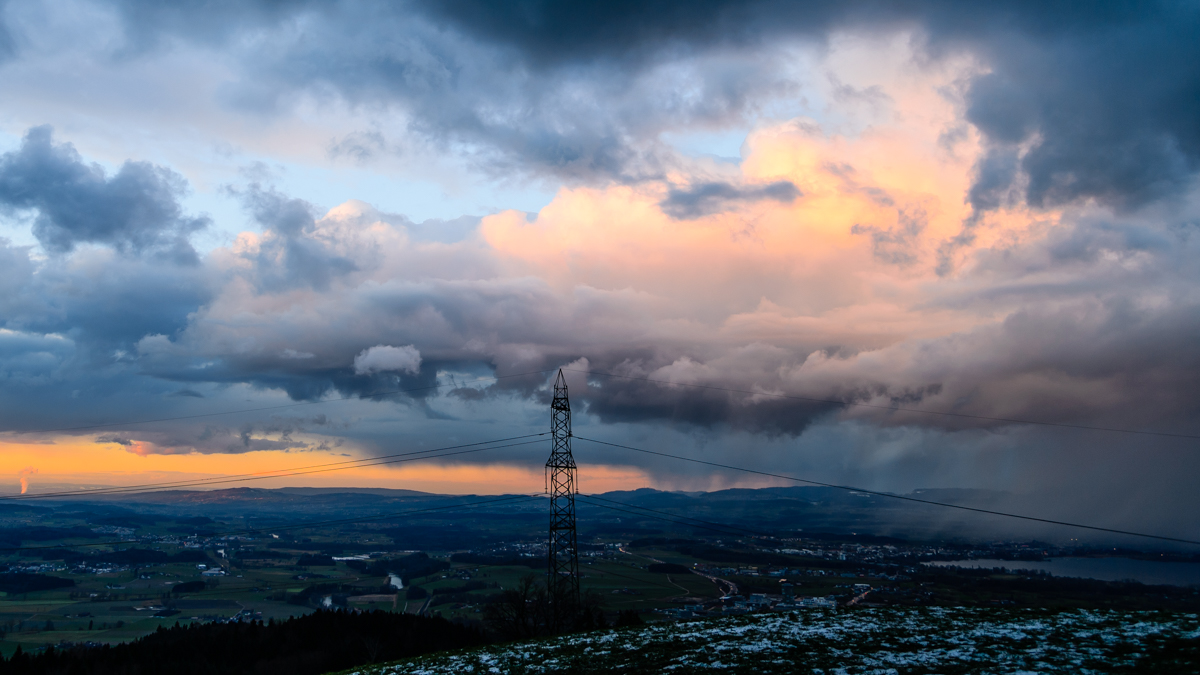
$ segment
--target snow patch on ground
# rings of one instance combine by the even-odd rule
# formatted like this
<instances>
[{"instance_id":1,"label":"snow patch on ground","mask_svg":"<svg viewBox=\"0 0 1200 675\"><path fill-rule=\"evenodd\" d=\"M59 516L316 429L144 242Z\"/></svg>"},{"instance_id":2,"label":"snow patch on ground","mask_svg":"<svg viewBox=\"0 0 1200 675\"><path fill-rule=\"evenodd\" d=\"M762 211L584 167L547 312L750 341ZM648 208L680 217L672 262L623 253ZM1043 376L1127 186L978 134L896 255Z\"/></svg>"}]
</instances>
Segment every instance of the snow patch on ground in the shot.
<instances>
[{"instance_id":1,"label":"snow patch on ground","mask_svg":"<svg viewBox=\"0 0 1200 675\"><path fill-rule=\"evenodd\" d=\"M497 645L462 653L433 655L355 671L356 675L436 675L464 673L529 674L539 673L688 672L715 670L746 673L803 672L877 674L945 669L1012 674L1070 670L1085 675L1137 664L1157 640L1172 639L1196 640L1200 635L1198 615L1153 612L1008 610L969 608L870 608L839 612L822 609L654 625L638 629L610 630L508 645Z\"/></svg>"}]
</instances>

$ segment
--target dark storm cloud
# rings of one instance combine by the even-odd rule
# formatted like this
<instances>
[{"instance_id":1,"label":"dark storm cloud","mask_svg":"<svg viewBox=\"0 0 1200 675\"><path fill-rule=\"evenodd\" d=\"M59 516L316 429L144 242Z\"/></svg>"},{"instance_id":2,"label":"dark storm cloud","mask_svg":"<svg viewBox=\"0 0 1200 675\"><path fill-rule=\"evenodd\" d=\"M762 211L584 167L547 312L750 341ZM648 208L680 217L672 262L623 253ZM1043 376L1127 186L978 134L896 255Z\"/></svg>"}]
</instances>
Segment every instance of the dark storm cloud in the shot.
<instances>
[{"instance_id":1,"label":"dark storm cloud","mask_svg":"<svg viewBox=\"0 0 1200 675\"><path fill-rule=\"evenodd\" d=\"M761 345L705 352L699 345L683 352L662 346L638 353L626 348L587 352L588 369L631 377L592 376L592 386L572 386L581 406L605 422L659 421L700 428L721 427L795 436L834 413L885 427L908 427L957 431L976 428L998 429L1013 426L1004 419L1197 433L1196 419L1200 419L1200 300L1196 296L1200 234L1194 225L1165 226L1155 221L1092 218L1062 225L1045 238L1017 246L982 251L972 273L928 300L929 305L1007 315L1005 320L936 338L906 340L881 349L812 350ZM901 408L961 414L969 417L908 412ZM568 363L573 357L567 354L547 358L548 363ZM670 385L662 382L695 383L699 388Z\"/></svg>"},{"instance_id":2,"label":"dark storm cloud","mask_svg":"<svg viewBox=\"0 0 1200 675\"><path fill-rule=\"evenodd\" d=\"M1043 206L1091 198L1128 208L1176 193L1194 176L1197 155L1196 9L1187 4L1115 5L1081 9L1035 3L854 3L841 5L665 3L629 4L432 5L239 3L220 12L205 4L129 5L127 24L145 49L170 49L166 34L226 45L244 77L227 88L228 100L266 114L281 110L298 91L339 97L369 109L406 116L412 129L499 165L607 180L653 175L660 157L655 135L669 128L711 128L740 119L765 97L788 91L768 59L740 72L695 71L699 94L688 100L649 72L672 58L700 59L721 49L753 54L773 40L822 36L832 29L916 28L930 53L969 48L991 71L966 84L967 116L983 133L990 153L977 166L970 201L982 212L1023 198ZM314 206L266 188L250 188L241 198L269 235L239 258L245 267L192 277L148 257L110 269L99 281L87 276L83 258L53 262L36 272L27 254L6 246L0 277L7 328L69 335L77 353L110 354L152 335L168 343L194 328L198 334L182 353L147 352L139 357L146 372L179 381L252 382L306 401L331 391L361 394L430 381L439 363L486 362L510 369L518 359L504 354L528 348L538 365L585 355L599 364L620 364L625 356L612 346L641 335L639 310L623 307L604 316L613 329L584 317L569 330L556 327L578 307L543 288L490 280L487 269L448 281L403 282L420 264L419 255L372 279L372 254L319 229ZM1100 364L1179 348L1186 361L1195 326L1184 319L1196 306L1179 300L1160 316L1139 314L1158 281L1146 273L1099 300L1019 313L998 334L979 333L922 346L971 375L957 384L936 368L896 373L844 390L829 382L807 393L836 400L966 401L983 414L1000 411L1002 397L990 398L967 384L1057 374L1048 364L1061 355L1081 389L1119 376ZM204 223L181 213L182 178L161 167L131 161L110 177L40 128L0 161L0 196L9 209L30 212L44 247L61 253L88 241L122 252L188 257L187 235ZM662 419L703 427L720 424L797 434L825 410L765 401L748 406L720 395L678 392L664 398L648 388L613 384L586 402L605 420ZM1078 227L1041 254L1098 265L1113 254L1132 264L1141 254L1193 281L1154 228ZM295 323L287 311L268 308L239 330L276 329L256 342L198 333L234 324L239 306L220 316L202 313L228 276L247 283L256 302L302 291L323 302L319 325ZM675 218L690 218L753 200L789 201L799 193L790 182L759 189L711 181L673 190L660 206ZM350 366L356 353L377 345L416 345L427 358L419 375L359 375ZM878 258L904 266L925 221L914 210L890 230L864 224L857 232L870 237ZM1070 289L1018 286L1026 272L992 261L997 287L1033 305L1049 295L1091 293L1110 281L1082 270ZM1127 385L1156 388L1181 411L1195 394L1165 363L1143 359L1145 379L1128 375ZM711 380L791 386L777 377L747 378L744 367L713 371ZM646 364L648 372L688 355L709 364L721 351L678 349ZM754 356L764 367L799 366L813 351ZM971 370L982 358L968 344L1009 359L989 372ZM831 362L857 375L872 369L849 357ZM1047 333L1071 337L1053 348L1036 338ZM1036 267L1038 257L1007 253L1005 259ZM1064 408L1052 414L1066 418L1098 414ZM440 272L413 272L411 279L445 278ZM294 335L310 336L312 345L287 343ZM341 305L368 319L348 321ZM380 145L362 144L364 161ZM1088 338L1089 326L1106 339ZM238 41L252 31L262 39Z\"/></svg>"},{"instance_id":3,"label":"dark storm cloud","mask_svg":"<svg viewBox=\"0 0 1200 675\"><path fill-rule=\"evenodd\" d=\"M140 454L233 454L269 450L312 450L316 444L294 439L293 435L324 426L328 422L323 414L310 418L274 417L260 423L249 423L234 427L210 423L196 428L182 428L170 431L147 429L117 433L106 433L95 436L94 442L98 444L115 444Z\"/></svg>"},{"instance_id":4,"label":"dark storm cloud","mask_svg":"<svg viewBox=\"0 0 1200 675\"><path fill-rule=\"evenodd\" d=\"M247 208L265 230L253 246L220 252L200 266L180 266L149 256L125 259L108 249L83 249L34 265L28 248L0 246L0 312L6 329L29 333L0 336L0 363L9 382L39 383L46 401L62 386L86 392L79 405L129 387L164 405L176 405L207 384L239 384L283 391L293 400L312 401L332 393L403 403L438 418L437 373L493 368L501 375L547 369L587 357L592 370L763 393L759 395L600 377L574 391L580 406L604 423L655 422L702 430L732 429L775 436L801 436L820 420L848 414L875 424L950 429L1004 424L847 406L862 403L1054 422L1183 428L1200 414L1194 374L1200 366L1200 306L1189 296L1199 276L1195 225L1092 218L1065 223L1042 239L1006 249L981 251L971 273L928 304L1007 313L1003 322L928 340L909 340L875 351L755 343L738 347L690 331L645 338L656 315L634 295L593 291L561 295L540 280L501 277L472 244L416 246L403 236L409 221L368 209L317 219L312 205L267 188L253 187L240 193ZM423 357L417 373L355 371L355 356L378 345L415 346ZM226 452L268 447L237 442L285 432L256 428L252 433L226 429L211 439L156 436L156 447ZM454 394L457 401L504 395L537 401L546 396L544 374ZM904 233L864 232L875 237L876 255L903 264ZM421 389L405 395L380 394L404 389ZM908 226L919 227L921 215L913 213ZM688 196L702 202L703 189Z\"/></svg>"},{"instance_id":5,"label":"dark storm cloud","mask_svg":"<svg viewBox=\"0 0 1200 675\"><path fill-rule=\"evenodd\" d=\"M294 91L336 92L354 103L401 107L411 130L507 174L518 171L587 179L639 180L661 176L671 160L657 141L663 130L743 124L766 101L791 88L768 53L770 45L795 39L821 42L834 30L915 30L930 55L962 50L976 54L988 70L967 85L968 119L982 131L991 151L981 164L972 202L980 210L992 208L997 196L1016 185L1031 204L1045 207L1091 197L1116 207L1131 207L1178 194L1196 172L1200 149L1200 7L1188 2L1119 3L961 2L878 0L847 3L709 0L698 2L501 2L456 0L406 3L347 2L332 4L265 2L234 3L215 11L210 3L120 2L128 33L137 44L158 44L161 34L233 46L245 69L244 81L227 89L231 104L261 111L280 110ZM681 90L652 72L665 62L729 51L759 54L760 67L727 72L704 68Z\"/></svg>"},{"instance_id":6,"label":"dark storm cloud","mask_svg":"<svg viewBox=\"0 0 1200 675\"><path fill-rule=\"evenodd\" d=\"M71 257L53 258L38 265L31 261L29 248L12 246L0 239L0 327L12 330L68 336L73 342L77 356L112 363L133 351L137 342L147 334L172 334L187 325L188 316L211 297L212 288L201 267L190 264L179 266L168 260L114 259L114 253L102 250L78 253Z\"/></svg>"},{"instance_id":7,"label":"dark storm cloud","mask_svg":"<svg viewBox=\"0 0 1200 675\"><path fill-rule=\"evenodd\" d=\"M799 436L815 422L842 408L838 403L808 402L769 397L750 404L747 394L698 388L665 386L661 384L615 377L596 376L593 381L603 386L597 388L589 387L586 392L576 391L577 398L587 411L605 423L660 422L682 427L691 427L708 430L741 430L773 436L778 435Z\"/></svg>"},{"instance_id":8,"label":"dark storm cloud","mask_svg":"<svg viewBox=\"0 0 1200 675\"><path fill-rule=\"evenodd\" d=\"M301 365L280 364L277 360L241 358L230 354L219 364L201 371L190 369L184 363L176 362L169 366L153 365L148 368L155 376L180 382L213 383L250 383L257 387L283 391L293 401L315 401L331 394L404 404L420 401L438 395L437 372L449 364L425 363L418 373L378 373L367 375L358 375L349 367L305 368Z\"/></svg>"},{"instance_id":9,"label":"dark storm cloud","mask_svg":"<svg viewBox=\"0 0 1200 675\"><path fill-rule=\"evenodd\" d=\"M23 387L43 385L54 382L65 359L69 358L74 346L71 340L55 335L39 335L8 331L0 333L0 370L4 375L4 379L11 387Z\"/></svg>"},{"instance_id":10,"label":"dark storm cloud","mask_svg":"<svg viewBox=\"0 0 1200 675\"><path fill-rule=\"evenodd\" d=\"M976 208L993 208L995 190L1013 183L1013 158L1019 143L1032 143L1018 165L1029 182L1024 195L1030 204L1051 206L1089 197L1118 208L1129 208L1181 193L1200 165L1200 40L1200 7L1188 2L1182 4L1097 31L1059 35L1050 40L1038 40L1036 36L1014 36L993 40L987 49L994 72L975 78L968 90L968 117L994 145L981 166L981 181L970 195Z\"/></svg>"},{"instance_id":11,"label":"dark storm cloud","mask_svg":"<svg viewBox=\"0 0 1200 675\"><path fill-rule=\"evenodd\" d=\"M251 114L276 115L292 106L297 91L339 96L358 106L397 113L392 119L403 119L408 132L426 139L439 152L452 151L499 175L551 175L565 178L635 181L661 176L671 161L670 153L655 137L678 123L717 126L743 119L764 96L796 89L762 57L741 67L700 67L683 75L687 82L674 82L642 72L642 64L539 62L526 51L485 38L443 14L414 4L365 2L326 3L231 3L227 10L214 11L210 3L167 3L117 2L134 51L169 48L162 35L209 45L222 43L242 65L241 78L223 86L223 103ZM332 144L332 151L363 161L381 153L396 153L376 131L354 133Z\"/></svg>"},{"instance_id":12,"label":"dark storm cloud","mask_svg":"<svg viewBox=\"0 0 1200 675\"><path fill-rule=\"evenodd\" d=\"M1197 278L1194 227L1135 220L1084 219L1058 227L1047 237L1014 247L982 251L970 274L925 302L931 306L1007 314L1007 320L933 339L903 341L881 349L718 344L703 336L645 339L646 310L619 292L582 299L560 296L540 282L479 277L452 258L426 261L432 268L465 272L467 279L407 281L392 275L425 274L410 267L429 253L388 244L387 231L375 229L368 239L333 219L313 220L308 206L275 193L256 202L259 220L284 233L277 236L351 261L352 269L306 296L306 312L296 314L290 286L254 281L278 277L277 266L286 267L287 248L248 250L231 270L257 290L252 298L242 297L243 285L192 317L182 332L145 338L138 346L140 367L159 378L180 382L248 383L285 391L294 400L313 400L331 394L372 397L382 392L434 386L438 371L470 370L481 363L503 375L553 368L585 356L593 371L743 390L733 392L600 377L575 392L582 407L606 423L658 421L698 429L726 428L798 437L820 419L843 413L878 424L948 429L1006 426L1003 422L886 410L907 407L990 417L1135 427L1183 425L1200 413L1194 373L1200 366L1200 305L1187 298ZM375 345L413 345L422 355L420 373L358 373L352 366L356 355ZM456 399L477 400L489 396L545 397L545 376L536 374L453 395ZM900 232L871 231L877 256L892 264L905 264L907 228L919 230L923 214L902 217ZM435 400L434 389L380 400ZM374 252L388 249L397 257L384 261ZM252 322L242 318L246 307L255 307ZM1175 301L1153 301L1164 292ZM847 406L862 402L885 409Z\"/></svg>"},{"instance_id":13,"label":"dark storm cloud","mask_svg":"<svg viewBox=\"0 0 1200 675\"><path fill-rule=\"evenodd\" d=\"M1115 25L1173 10L1183 3L1091 3L1085 8L1073 3L1020 0L973 5L944 0L866 0L838 3L805 0L784 2L780 0L713 0L644 2L591 0L570 3L532 0L516 4L491 0L418 0L411 2L346 1L327 4L305 0L262 0L245 2L196 0L162 3L151 0L112 0L124 17L127 32L141 41L154 44L163 33L222 43L235 33L263 30L293 23L298 16L371 16L389 22L404 16L430 19L440 28L458 30L475 40L506 46L533 63L553 68L565 62L648 59L664 48L754 44L766 38L791 35L820 34L835 28L922 23L938 34L952 35L1000 30L1048 36Z\"/></svg>"},{"instance_id":14,"label":"dark storm cloud","mask_svg":"<svg viewBox=\"0 0 1200 675\"><path fill-rule=\"evenodd\" d=\"M97 165L85 163L70 144L54 144L48 126L29 130L18 150L0 156L0 206L11 215L33 214L32 230L44 247L55 255L37 262L31 250L0 239L0 328L24 333L63 336L71 347L58 355L53 368L60 370L73 361L101 366L127 359L145 334L171 334L185 327L188 315L210 297L211 288L186 237L208 221L184 216L178 200L187 187L183 179L172 171L146 163L128 162L111 178ZM107 247L71 251L80 243L103 244Z\"/></svg>"},{"instance_id":15,"label":"dark storm cloud","mask_svg":"<svg viewBox=\"0 0 1200 675\"><path fill-rule=\"evenodd\" d=\"M1032 148L1021 159L1019 167L1028 180L1024 195L1030 204L1051 206L1089 197L1122 208L1181 193L1200 163L1200 6L1185 2L1119 3L1054 3L854 2L850 3L750 2L557 3L546 1L512 5L481 0L421 3L431 12L476 35L519 50L535 63L602 60L635 62L652 59L662 51L683 47L698 51L717 46L753 44L776 37L823 34L832 29L919 26L933 51L962 48L978 53L993 72L977 77L968 87L968 117L995 147L984 161L972 202L979 209L994 208L989 196L1015 183L1015 170L1004 180L998 170L1012 165L1013 145L1036 138Z\"/></svg>"},{"instance_id":16,"label":"dark storm cloud","mask_svg":"<svg viewBox=\"0 0 1200 675\"><path fill-rule=\"evenodd\" d=\"M111 178L99 165L85 163L71 144L54 144L50 127L43 126L28 130L19 149L0 156L0 207L11 214L34 213L33 233L48 251L59 254L71 251L79 243L95 243L108 245L119 251L134 253L151 252L169 257L179 262L196 262L198 257L187 238L209 224L208 218L185 216L178 201L187 191L186 181L171 170L145 162L126 161Z\"/></svg>"},{"instance_id":17,"label":"dark storm cloud","mask_svg":"<svg viewBox=\"0 0 1200 675\"><path fill-rule=\"evenodd\" d=\"M555 63L578 60L650 58L660 49L686 47L701 49L711 45L744 45L788 35L816 35L840 28L897 26L906 23L923 25L936 35L954 36L993 31L1012 31L1047 36L1114 25L1176 7L1181 3L1092 3L1082 7L1074 3L1016 0L977 4L961 3L950 0L864 0L836 3L813 0L790 1L774 0L700 0L692 2L673 0L650 2L590 0L572 3L534 0L517 5L493 0L416 0L426 12L483 39L511 46L536 62Z\"/></svg>"},{"instance_id":18,"label":"dark storm cloud","mask_svg":"<svg viewBox=\"0 0 1200 675\"><path fill-rule=\"evenodd\" d=\"M987 211L996 209L1015 201L1013 185L1017 179L1020 162L1017 149L1011 148L995 148L988 152L976 166L974 181L968 194L968 200L977 211Z\"/></svg>"},{"instance_id":19,"label":"dark storm cloud","mask_svg":"<svg viewBox=\"0 0 1200 675\"><path fill-rule=\"evenodd\" d=\"M911 375L945 384L941 399L947 409L978 409L975 414L1047 421L1069 419L1100 426L1177 428L1191 434L1200 408L1200 388L1194 375L1200 362L1200 302L1194 292L1200 274L1194 225L1090 218L1055 229L1043 240L1023 246L982 251L972 275L981 285L968 292L947 294L932 302L981 312L1013 307L1004 322L892 352L890 359L911 359ZM896 420L917 423L921 419L902 415Z\"/></svg>"},{"instance_id":20,"label":"dark storm cloud","mask_svg":"<svg viewBox=\"0 0 1200 675\"><path fill-rule=\"evenodd\" d=\"M725 182L708 182L692 185L686 188L672 188L669 192L667 198L660 203L663 212L675 219L683 220L696 218L727 210L738 203L749 203L768 200L784 203L790 203L802 195L791 181L780 181L758 187L741 187Z\"/></svg>"},{"instance_id":21,"label":"dark storm cloud","mask_svg":"<svg viewBox=\"0 0 1200 675\"><path fill-rule=\"evenodd\" d=\"M604 423L653 421L701 429L732 429L764 434L799 436L817 422L844 416L878 425L958 431L977 428L996 429L1014 426L1012 420L1157 430L1189 434L1200 433L1200 387L1194 374L1200 369L1200 303L1190 302L1155 307L1145 304L1142 292L1119 288L1123 284L1154 282L1129 278L1091 283L1098 298L1079 298L1078 280L1059 286L1010 287L1007 292L1024 298L1027 306L1000 323L932 340L905 342L879 350L838 355L772 348L746 349L734 359L727 353L691 360L663 351L636 359L621 359L619 350L591 357L589 369L618 376L595 375L589 378L593 386L573 388L573 400ZM1063 242L1058 255L1105 255ZM979 307L1013 300L975 297L963 300Z\"/></svg>"}]
</instances>

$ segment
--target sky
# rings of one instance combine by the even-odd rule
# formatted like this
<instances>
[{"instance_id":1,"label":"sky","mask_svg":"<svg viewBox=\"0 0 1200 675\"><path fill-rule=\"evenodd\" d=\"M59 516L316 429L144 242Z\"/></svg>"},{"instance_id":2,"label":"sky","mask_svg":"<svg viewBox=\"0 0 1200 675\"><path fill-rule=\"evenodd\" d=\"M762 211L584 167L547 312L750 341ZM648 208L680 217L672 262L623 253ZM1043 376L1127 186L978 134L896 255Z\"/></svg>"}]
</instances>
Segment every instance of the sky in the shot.
<instances>
[{"instance_id":1,"label":"sky","mask_svg":"<svg viewBox=\"0 0 1200 675\"><path fill-rule=\"evenodd\" d=\"M1200 10L1191 2L1100 3L884 1L428 2L0 0L0 491L218 477L439 448L548 431L551 380L565 369L578 436L823 481L902 493L933 487L1005 491L1025 513L1200 539L1195 481L1200 462ZM255 483L392 487L462 494L542 490L545 443ZM581 488L703 490L786 483L575 440Z\"/></svg>"}]
</instances>

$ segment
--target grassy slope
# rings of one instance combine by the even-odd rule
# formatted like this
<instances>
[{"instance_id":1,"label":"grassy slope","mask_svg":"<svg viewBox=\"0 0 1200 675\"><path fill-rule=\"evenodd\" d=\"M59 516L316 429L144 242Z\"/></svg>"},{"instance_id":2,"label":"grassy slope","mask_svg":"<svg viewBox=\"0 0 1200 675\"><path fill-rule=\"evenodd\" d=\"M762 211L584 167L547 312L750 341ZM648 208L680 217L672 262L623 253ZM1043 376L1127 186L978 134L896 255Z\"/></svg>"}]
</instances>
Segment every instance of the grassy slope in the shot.
<instances>
[{"instance_id":1,"label":"grassy slope","mask_svg":"<svg viewBox=\"0 0 1200 675\"><path fill-rule=\"evenodd\" d=\"M364 675L569 672L573 673L668 672L791 673L797 672L882 673L967 673L1072 672L1077 673L1200 672L1200 620L1196 615L1105 611L1064 611L923 608L919 609L870 609L837 612L818 610L647 626L640 629L614 630L423 657L349 672Z\"/></svg>"}]
</instances>

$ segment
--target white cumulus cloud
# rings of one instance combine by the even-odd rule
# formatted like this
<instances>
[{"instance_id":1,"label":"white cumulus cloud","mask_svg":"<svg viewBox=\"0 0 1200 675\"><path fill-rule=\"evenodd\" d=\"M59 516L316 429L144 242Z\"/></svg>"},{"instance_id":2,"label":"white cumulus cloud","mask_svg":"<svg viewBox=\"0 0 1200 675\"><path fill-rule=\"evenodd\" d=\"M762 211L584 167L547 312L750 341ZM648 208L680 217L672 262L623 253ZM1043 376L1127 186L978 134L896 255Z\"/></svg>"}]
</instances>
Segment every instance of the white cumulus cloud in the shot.
<instances>
[{"instance_id":1,"label":"white cumulus cloud","mask_svg":"<svg viewBox=\"0 0 1200 675\"><path fill-rule=\"evenodd\" d=\"M378 345L360 352L354 359L355 372L360 375L389 371L404 371L415 374L419 371L421 360L420 352L412 345L397 347L385 345Z\"/></svg>"}]
</instances>

